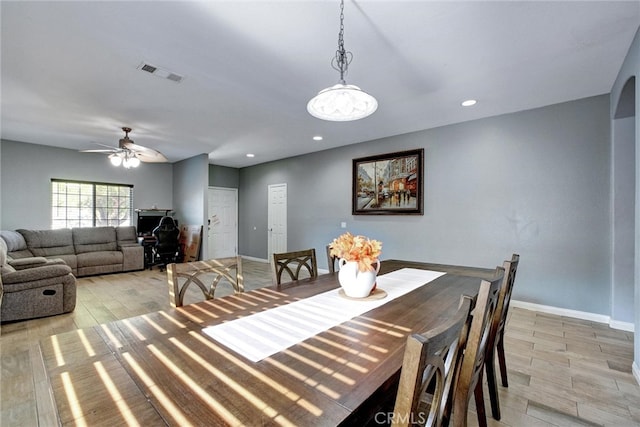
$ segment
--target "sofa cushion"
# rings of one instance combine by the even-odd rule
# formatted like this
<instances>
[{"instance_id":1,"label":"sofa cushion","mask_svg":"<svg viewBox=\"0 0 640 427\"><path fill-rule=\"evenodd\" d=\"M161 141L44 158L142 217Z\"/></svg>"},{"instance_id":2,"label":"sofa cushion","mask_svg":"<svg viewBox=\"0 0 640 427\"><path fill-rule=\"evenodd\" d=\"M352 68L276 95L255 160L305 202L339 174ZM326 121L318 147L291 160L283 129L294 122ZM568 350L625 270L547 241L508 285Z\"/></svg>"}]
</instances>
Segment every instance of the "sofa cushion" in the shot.
<instances>
[{"instance_id":1,"label":"sofa cushion","mask_svg":"<svg viewBox=\"0 0 640 427\"><path fill-rule=\"evenodd\" d=\"M48 230L29 230L21 229L17 230L24 238L28 247L34 256L44 256L71 255L75 254L71 229L65 228L64 229Z\"/></svg>"},{"instance_id":2,"label":"sofa cushion","mask_svg":"<svg viewBox=\"0 0 640 427\"><path fill-rule=\"evenodd\" d=\"M60 255L48 257L46 258L50 261L49 262L62 260L63 262L71 268L74 275L77 273L77 256L74 254L66 254L64 255Z\"/></svg>"},{"instance_id":3,"label":"sofa cushion","mask_svg":"<svg viewBox=\"0 0 640 427\"><path fill-rule=\"evenodd\" d=\"M34 255L30 250L26 249L26 250L10 252L7 254L9 258L14 259L29 258L34 256Z\"/></svg>"},{"instance_id":4,"label":"sofa cushion","mask_svg":"<svg viewBox=\"0 0 640 427\"><path fill-rule=\"evenodd\" d=\"M116 232L118 246L119 245L138 244L138 240L135 226L121 226L116 228Z\"/></svg>"},{"instance_id":5,"label":"sofa cushion","mask_svg":"<svg viewBox=\"0 0 640 427\"><path fill-rule=\"evenodd\" d=\"M24 258L33 257L33 254L27 247L26 241L22 235L16 231L1 230L0 233L0 240L6 245L7 259L17 259Z\"/></svg>"},{"instance_id":6,"label":"sofa cushion","mask_svg":"<svg viewBox=\"0 0 640 427\"><path fill-rule=\"evenodd\" d=\"M16 231L2 230L0 232L0 236L6 243L8 252L21 251L27 249L27 244L22 234L21 234Z\"/></svg>"},{"instance_id":7,"label":"sofa cushion","mask_svg":"<svg viewBox=\"0 0 640 427\"><path fill-rule=\"evenodd\" d=\"M85 228L74 228L72 231L75 253L79 255L83 253L101 251L113 251L117 250L116 235L115 227L87 227Z\"/></svg>"},{"instance_id":8,"label":"sofa cushion","mask_svg":"<svg viewBox=\"0 0 640 427\"><path fill-rule=\"evenodd\" d=\"M77 265L78 269L86 267L103 266L123 263L123 253L120 251L98 251L94 252L86 252L77 255Z\"/></svg>"}]
</instances>

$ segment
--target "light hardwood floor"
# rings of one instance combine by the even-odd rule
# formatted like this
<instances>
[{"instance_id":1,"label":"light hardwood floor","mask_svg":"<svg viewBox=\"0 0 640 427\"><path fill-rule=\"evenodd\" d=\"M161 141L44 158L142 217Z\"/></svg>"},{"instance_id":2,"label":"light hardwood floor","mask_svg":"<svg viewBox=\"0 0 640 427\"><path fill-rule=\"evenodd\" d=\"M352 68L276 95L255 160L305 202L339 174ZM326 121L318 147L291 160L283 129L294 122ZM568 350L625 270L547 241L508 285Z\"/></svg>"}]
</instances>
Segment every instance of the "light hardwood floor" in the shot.
<instances>
[{"instance_id":1,"label":"light hardwood floor","mask_svg":"<svg viewBox=\"0 0 640 427\"><path fill-rule=\"evenodd\" d=\"M640 426L640 388L631 374L633 354L633 333L610 329L607 325L520 309L512 309L506 329L506 342L509 388L500 388L502 421L488 420L490 426ZM0 426L46 426L57 425L38 343L41 338L60 333L169 308L166 273L155 269L138 272L98 276L78 279L77 309L69 314L2 325L0 329L0 401ZM245 259L243 263L246 290L250 290L271 284L268 264ZM201 296L194 289L186 299L186 303L200 300ZM469 425L478 425L473 409L469 415ZM219 289L219 295L229 294L231 289ZM488 399L485 408L491 414Z\"/></svg>"}]
</instances>

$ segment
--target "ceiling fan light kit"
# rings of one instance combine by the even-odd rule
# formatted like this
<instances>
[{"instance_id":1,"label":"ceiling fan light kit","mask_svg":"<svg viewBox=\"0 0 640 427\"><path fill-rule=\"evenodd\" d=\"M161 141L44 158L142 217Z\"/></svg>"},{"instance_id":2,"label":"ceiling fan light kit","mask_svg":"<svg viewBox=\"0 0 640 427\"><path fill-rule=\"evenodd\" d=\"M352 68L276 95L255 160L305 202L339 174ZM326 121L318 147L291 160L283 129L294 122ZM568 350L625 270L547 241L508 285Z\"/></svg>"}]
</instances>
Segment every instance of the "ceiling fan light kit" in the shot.
<instances>
[{"instance_id":1,"label":"ceiling fan light kit","mask_svg":"<svg viewBox=\"0 0 640 427\"><path fill-rule=\"evenodd\" d=\"M340 28L338 40L338 49L331 63L332 67L340 73L340 83L321 91L307 103L307 111L313 116L320 119L331 121L351 121L364 118L376 111L378 104L375 98L354 85L347 85L344 79L348 66L352 59L352 53L344 50L344 0L340 1Z\"/></svg>"},{"instance_id":2,"label":"ceiling fan light kit","mask_svg":"<svg viewBox=\"0 0 640 427\"><path fill-rule=\"evenodd\" d=\"M139 159L136 157L135 153L128 151L123 151L119 153L114 153L109 156L110 161L113 166L118 166L122 165L125 169L134 168L138 167L141 163Z\"/></svg>"},{"instance_id":3,"label":"ceiling fan light kit","mask_svg":"<svg viewBox=\"0 0 640 427\"><path fill-rule=\"evenodd\" d=\"M111 148L107 150L103 149L95 150L81 150L81 152L93 152L110 153L108 157L112 165L117 167L122 166L126 169L135 168L139 166L141 162L154 163L164 163L169 161L163 154L156 150L136 144L127 135L133 130L128 127L121 127L125 133L125 137L119 140L119 144L118 148Z\"/></svg>"},{"instance_id":4,"label":"ceiling fan light kit","mask_svg":"<svg viewBox=\"0 0 640 427\"><path fill-rule=\"evenodd\" d=\"M117 167L118 165L119 167L123 160L122 157L118 154L115 153L108 156L112 165Z\"/></svg>"}]
</instances>

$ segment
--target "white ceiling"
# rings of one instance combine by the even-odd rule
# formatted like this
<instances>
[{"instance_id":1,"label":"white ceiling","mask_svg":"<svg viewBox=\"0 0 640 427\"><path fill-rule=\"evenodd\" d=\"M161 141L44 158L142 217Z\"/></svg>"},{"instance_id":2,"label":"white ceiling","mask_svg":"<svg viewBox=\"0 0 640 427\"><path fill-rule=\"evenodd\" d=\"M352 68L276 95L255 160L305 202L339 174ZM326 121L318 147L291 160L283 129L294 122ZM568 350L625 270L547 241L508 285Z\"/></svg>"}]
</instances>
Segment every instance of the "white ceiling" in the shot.
<instances>
[{"instance_id":1,"label":"white ceiling","mask_svg":"<svg viewBox=\"0 0 640 427\"><path fill-rule=\"evenodd\" d=\"M346 1L344 46L354 55L346 80L377 97L380 109L368 118L348 123L324 122L306 113L306 102L320 90L337 83L339 75L329 65L337 47L339 1L225 1L191 2L142 1L1 2L1 138L73 149L97 148L93 142L116 146L123 126L133 127L131 138L138 144L157 149L173 162L208 152L212 164L241 167L368 140L608 93L640 24L640 1L530 1ZM180 84L137 70L142 61L184 76ZM469 98L479 99L476 107L461 108L460 101ZM312 141L313 135L323 135L323 142ZM253 160L244 154L255 153Z\"/></svg>"}]
</instances>

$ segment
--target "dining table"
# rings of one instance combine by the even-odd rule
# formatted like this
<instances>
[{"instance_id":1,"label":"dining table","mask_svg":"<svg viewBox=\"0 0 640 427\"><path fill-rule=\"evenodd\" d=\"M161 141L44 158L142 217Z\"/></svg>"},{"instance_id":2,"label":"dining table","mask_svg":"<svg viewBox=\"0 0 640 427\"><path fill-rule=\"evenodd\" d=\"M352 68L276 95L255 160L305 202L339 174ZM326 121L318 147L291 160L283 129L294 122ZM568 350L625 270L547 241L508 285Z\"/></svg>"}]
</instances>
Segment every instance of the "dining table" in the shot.
<instances>
[{"instance_id":1,"label":"dining table","mask_svg":"<svg viewBox=\"0 0 640 427\"><path fill-rule=\"evenodd\" d=\"M204 301L51 336L40 341L45 366L61 425L220 426L316 426L361 425L386 418L395 397L407 335L427 330L445 321L456 312L462 295L476 296L482 279L491 279L495 273L494 269L384 259L381 263L377 285L386 297L375 303L375 308L357 310L353 316L342 305L338 275L331 273ZM245 354L239 348L272 343L272 336L282 336L285 347L266 350L264 354ZM417 277L415 286L392 298L392 288L404 277ZM293 343L287 343L284 329L290 328L295 332L311 330ZM238 348L218 337L216 333L241 340ZM335 324L312 329L330 316L336 317ZM325 307L313 303L319 297L332 298ZM293 309L273 323L271 314ZM432 274L431 280L424 284L421 273ZM349 307L372 303L354 300ZM253 320L253 326L232 326Z\"/></svg>"}]
</instances>

